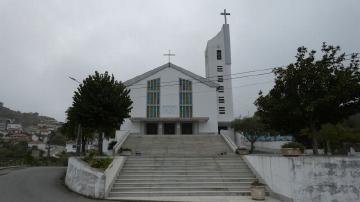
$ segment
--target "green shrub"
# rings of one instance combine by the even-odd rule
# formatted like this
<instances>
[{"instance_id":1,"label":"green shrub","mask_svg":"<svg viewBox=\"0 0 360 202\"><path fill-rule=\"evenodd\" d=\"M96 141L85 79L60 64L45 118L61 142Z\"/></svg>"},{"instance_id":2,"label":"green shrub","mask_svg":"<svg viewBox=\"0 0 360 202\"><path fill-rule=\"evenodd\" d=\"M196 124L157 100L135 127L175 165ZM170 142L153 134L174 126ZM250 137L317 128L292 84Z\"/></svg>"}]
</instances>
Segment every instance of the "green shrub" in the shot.
<instances>
[{"instance_id":1,"label":"green shrub","mask_svg":"<svg viewBox=\"0 0 360 202\"><path fill-rule=\"evenodd\" d=\"M97 151L95 150L89 150L82 159L83 160L86 162L87 162L93 159L97 153Z\"/></svg>"},{"instance_id":2,"label":"green shrub","mask_svg":"<svg viewBox=\"0 0 360 202\"><path fill-rule=\"evenodd\" d=\"M283 143L282 148L300 148L301 151L304 151L305 147L300 143L296 142L289 142L284 144Z\"/></svg>"},{"instance_id":3,"label":"green shrub","mask_svg":"<svg viewBox=\"0 0 360 202\"><path fill-rule=\"evenodd\" d=\"M94 156L98 153L97 152L96 150L91 150L81 159L84 161L88 163L91 167L100 169L105 170L111 163L113 159L109 157L103 158L97 158Z\"/></svg>"},{"instance_id":4,"label":"green shrub","mask_svg":"<svg viewBox=\"0 0 360 202\"><path fill-rule=\"evenodd\" d=\"M105 170L106 170L111 163L113 159L109 157L105 158L103 158L93 159L89 161L88 162L88 163L91 167L100 169Z\"/></svg>"}]
</instances>

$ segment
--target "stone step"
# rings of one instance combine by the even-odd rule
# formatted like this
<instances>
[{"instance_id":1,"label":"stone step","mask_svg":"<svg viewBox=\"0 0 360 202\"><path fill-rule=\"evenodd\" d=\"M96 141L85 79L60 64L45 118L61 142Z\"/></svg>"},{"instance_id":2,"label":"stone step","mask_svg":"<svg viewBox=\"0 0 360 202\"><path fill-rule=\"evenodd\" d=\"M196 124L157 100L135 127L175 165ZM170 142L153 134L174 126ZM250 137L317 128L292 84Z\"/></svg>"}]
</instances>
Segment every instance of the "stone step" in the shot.
<instances>
[{"instance_id":1,"label":"stone step","mask_svg":"<svg viewBox=\"0 0 360 202\"><path fill-rule=\"evenodd\" d=\"M163 176L170 175L215 175L221 176L234 175L248 174L251 173L247 170L229 171L188 171L184 170L176 171L170 170L164 171L152 170L154 171L144 170L141 170L137 171L124 171L120 174L125 176L138 175L159 175Z\"/></svg>"},{"instance_id":2,"label":"stone step","mask_svg":"<svg viewBox=\"0 0 360 202\"><path fill-rule=\"evenodd\" d=\"M227 177L199 178L157 178L153 179L145 178L126 178L118 177L115 181L115 183L170 183L168 182L175 183L200 183L207 182L212 183L210 182L217 183L235 182L244 183L248 183L248 182L252 183L252 182L257 179L253 176L249 177L242 177L236 176L238 177Z\"/></svg>"},{"instance_id":3,"label":"stone step","mask_svg":"<svg viewBox=\"0 0 360 202\"><path fill-rule=\"evenodd\" d=\"M248 191L250 188L250 186L233 186L190 186L186 187L119 187L113 188L112 187L111 192L144 192L163 191L192 191L196 190L197 191Z\"/></svg>"},{"instance_id":4,"label":"stone step","mask_svg":"<svg viewBox=\"0 0 360 202\"><path fill-rule=\"evenodd\" d=\"M235 155L225 155L223 156L200 157L196 156L191 157L185 156L179 156L175 157L171 156L160 156L156 157L152 156L129 156L128 160L226 160L230 159L241 160L243 159L239 156Z\"/></svg>"},{"instance_id":5,"label":"stone step","mask_svg":"<svg viewBox=\"0 0 360 202\"><path fill-rule=\"evenodd\" d=\"M117 178L119 179L135 179L133 178L142 179L164 179L168 180L181 179L195 180L196 179L208 179L225 177L230 178L234 178L238 177L243 178L249 178L254 177L252 174L248 173L246 174L235 174L237 175L231 174L221 174L205 175L207 174L202 175L196 174L198 175L189 175L185 174L183 175L179 174L177 175L144 175L137 174L121 175Z\"/></svg>"},{"instance_id":6,"label":"stone step","mask_svg":"<svg viewBox=\"0 0 360 202\"><path fill-rule=\"evenodd\" d=\"M206 187L204 186L213 187L250 187L250 186L252 182L251 181L245 182L224 182L220 181L216 182L207 181L203 182L189 182L185 181L181 182L170 182L158 181L156 182L150 181L148 182L143 182L129 183L131 182L126 183L120 182L116 182L113 184L113 188L124 187Z\"/></svg>"},{"instance_id":7,"label":"stone step","mask_svg":"<svg viewBox=\"0 0 360 202\"><path fill-rule=\"evenodd\" d=\"M158 168L150 167L144 168L136 167L128 168L130 167L126 167L122 169L122 172L224 172L243 172L248 171L246 172L251 172L249 168L245 167L239 168L229 167L231 168L211 167L213 168L205 167L186 167L182 168L176 167L171 168L165 167L156 167Z\"/></svg>"},{"instance_id":8,"label":"stone step","mask_svg":"<svg viewBox=\"0 0 360 202\"><path fill-rule=\"evenodd\" d=\"M218 160L210 160L212 159L206 160L132 160L130 159L125 162L130 163L161 163L165 162L170 163L235 163L244 164L246 163L240 160L229 159L225 160L226 159Z\"/></svg>"},{"instance_id":9,"label":"stone step","mask_svg":"<svg viewBox=\"0 0 360 202\"><path fill-rule=\"evenodd\" d=\"M137 166L133 166L125 165L125 167L121 170L142 170L147 169L166 170L180 170L178 169L185 170L191 170L212 169L220 169L224 170L231 169L248 169L248 166L246 165L229 166L215 165L200 165L196 166L176 165L149 165Z\"/></svg>"},{"instance_id":10,"label":"stone step","mask_svg":"<svg viewBox=\"0 0 360 202\"><path fill-rule=\"evenodd\" d=\"M217 162L213 161L205 162L197 161L199 162L193 161L195 162L173 162L167 161L149 162L134 162L129 161L125 162L125 165L165 165L163 164L168 165L246 165L246 163L244 162L231 161L227 162Z\"/></svg>"},{"instance_id":11,"label":"stone step","mask_svg":"<svg viewBox=\"0 0 360 202\"><path fill-rule=\"evenodd\" d=\"M231 168L235 169L240 168L248 168L248 166L244 164L215 164L217 163L211 164L207 163L207 164L202 163L184 164L172 163L174 164L169 163L159 164L126 164L125 162L124 168L147 168L154 167L159 168L163 167L164 168L185 168L183 167L192 168Z\"/></svg>"},{"instance_id":12,"label":"stone step","mask_svg":"<svg viewBox=\"0 0 360 202\"><path fill-rule=\"evenodd\" d=\"M233 154L227 154L229 155L217 156L210 156L206 157L200 156L202 157L196 156L182 156L180 155L176 157L172 156L129 156L129 159L242 159L241 156L240 156Z\"/></svg>"},{"instance_id":13,"label":"stone step","mask_svg":"<svg viewBox=\"0 0 360 202\"><path fill-rule=\"evenodd\" d=\"M193 191L153 191L149 192L143 191L139 191L129 192L131 191L125 192L110 192L109 194L109 198L107 199L119 199L122 197L138 197L145 196L149 197L154 196L158 197L159 196L234 196L239 195L243 196L250 195L250 191L222 191L224 190L216 191L199 191L195 190Z\"/></svg>"}]
</instances>

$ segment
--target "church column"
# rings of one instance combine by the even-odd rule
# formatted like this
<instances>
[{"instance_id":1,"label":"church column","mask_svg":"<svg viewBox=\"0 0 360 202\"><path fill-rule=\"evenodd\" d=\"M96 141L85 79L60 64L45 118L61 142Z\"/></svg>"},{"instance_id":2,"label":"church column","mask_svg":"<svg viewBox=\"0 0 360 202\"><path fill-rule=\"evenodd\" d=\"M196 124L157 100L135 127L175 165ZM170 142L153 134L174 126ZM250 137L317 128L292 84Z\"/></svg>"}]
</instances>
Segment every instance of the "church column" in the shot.
<instances>
[{"instance_id":1,"label":"church column","mask_svg":"<svg viewBox=\"0 0 360 202\"><path fill-rule=\"evenodd\" d=\"M182 123L178 122L176 124L176 130L175 128L176 132L175 133L176 135L180 135L181 133L181 125L180 124Z\"/></svg>"},{"instance_id":2,"label":"church column","mask_svg":"<svg viewBox=\"0 0 360 202\"><path fill-rule=\"evenodd\" d=\"M163 135L163 124L164 123L160 122L158 124L158 135Z\"/></svg>"}]
</instances>

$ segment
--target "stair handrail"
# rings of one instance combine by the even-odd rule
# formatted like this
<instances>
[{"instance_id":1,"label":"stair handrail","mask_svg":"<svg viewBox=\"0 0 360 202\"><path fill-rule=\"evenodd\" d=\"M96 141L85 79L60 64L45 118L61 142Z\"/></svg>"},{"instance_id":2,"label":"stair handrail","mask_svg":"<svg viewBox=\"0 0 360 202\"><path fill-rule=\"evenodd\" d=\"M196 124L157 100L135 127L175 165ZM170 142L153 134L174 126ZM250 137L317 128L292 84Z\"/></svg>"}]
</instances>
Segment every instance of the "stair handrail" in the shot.
<instances>
[{"instance_id":1,"label":"stair handrail","mask_svg":"<svg viewBox=\"0 0 360 202\"><path fill-rule=\"evenodd\" d=\"M233 141L233 140L230 139L230 137L222 133L222 131L220 131L220 134L228 145L232 150L234 152L236 151L238 147L237 146Z\"/></svg>"},{"instance_id":2,"label":"stair handrail","mask_svg":"<svg viewBox=\"0 0 360 202\"><path fill-rule=\"evenodd\" d=\"M113 155L117 154L120 149L122 145L130 134L130 130L127 131L126 130L124 134L120 134L119 138L113 148Z\"/></svg>"}]
</instances>

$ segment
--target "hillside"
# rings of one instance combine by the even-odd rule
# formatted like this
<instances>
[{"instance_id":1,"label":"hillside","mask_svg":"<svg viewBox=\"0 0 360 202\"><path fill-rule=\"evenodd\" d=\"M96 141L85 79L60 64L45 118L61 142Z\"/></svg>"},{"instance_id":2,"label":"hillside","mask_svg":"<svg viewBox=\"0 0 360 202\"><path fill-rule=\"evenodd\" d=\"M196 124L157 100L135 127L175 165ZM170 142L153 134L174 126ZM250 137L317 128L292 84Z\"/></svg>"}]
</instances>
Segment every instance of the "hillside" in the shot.
<instances>
[{"instance_id":1,"label":"hillside","mask_svg":"<svg viewBox=\"0 0 360 202\"><path fill-rule=\"evenodd\" d=\"M4 104L0 102L0 117L3 118L14 119L16 123L20 123L24 126L22 127L27 127L32 125L36 125L40 123L56 123L57 121L53 118L45 116L41 116L37 113L23 113L19 111L15 111L11 109L7 108L2 105Z\"/></svg>"}]
</instances>

